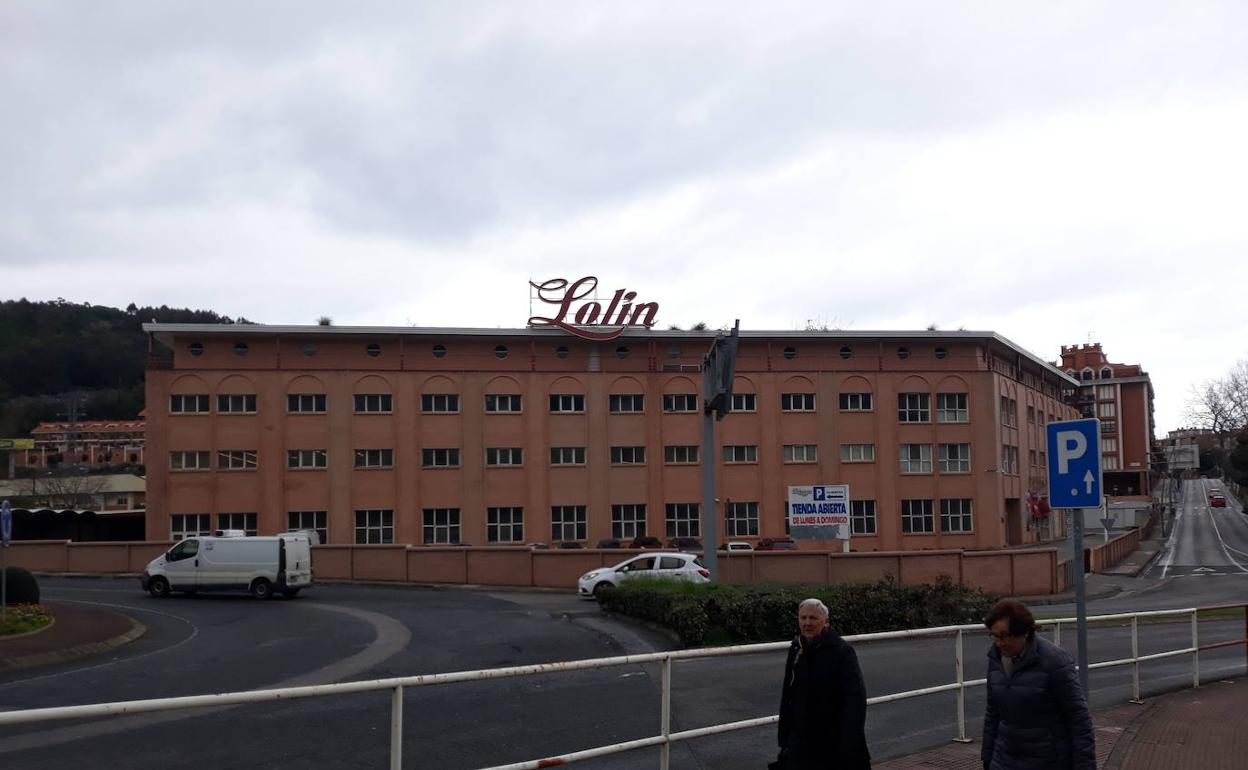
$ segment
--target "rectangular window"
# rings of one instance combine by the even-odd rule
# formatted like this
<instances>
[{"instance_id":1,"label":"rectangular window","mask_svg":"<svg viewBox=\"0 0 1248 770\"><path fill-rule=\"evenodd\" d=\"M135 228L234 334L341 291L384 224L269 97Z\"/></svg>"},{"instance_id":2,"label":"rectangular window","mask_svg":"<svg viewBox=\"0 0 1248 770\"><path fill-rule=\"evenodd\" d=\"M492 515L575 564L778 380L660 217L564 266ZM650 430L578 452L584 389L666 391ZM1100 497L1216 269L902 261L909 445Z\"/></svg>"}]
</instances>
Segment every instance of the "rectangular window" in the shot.
<instances>
[{"instance_id":1,"label":"rectangular window","mask_svg":"<svg viewBox=\"0 0 1248 770\"><path fill-rule=\"evenodd\" d=\"M1116 404L1113 402L1103 402L1098 404L1097 411L1098 417L1103 418L1112 418L1116 417Z\"/></svg>"},{"instance_id":2,"label":"rectangular window","mask_svg":"<svg viewBox=\"0 0 1248 770\"><path fill-rule=\"evenodd\" d=\"M1116 437L1106 437L1101 440L1102 448L1101 446L1103 452L1112 453L1116 453L1118 450L1118 441Z\"/></svg>"},{"instance_id":3,"label":"rectangular window","mask_svg":"<svg viewBox=\"0 0 1248 770\"><path fill-rule=\"evenodd\" d=\"M1019 452L1018 447L1009 445L1002 445L1001 468L1002 473L1013 475L1019 475Z\"/></svg>"},{"instance_id":4,"label":"rectangular window","mask_svg":"<svg viewBox=\"0 0 1248 770\"><path fill-rule=\"evenodd\" d=\"M786 463L814 463L818 462L818 452L817 445L812 444L783 445L783 461Z\"/></svg>"},{"instance_id":5,"label":"rectangular window","mask_svg":"<svg viewBox=\"0 0 1248 770\"><path fill-rule=\"evenodd\" d=\"M698 411L698 398L696 394L669 394L663 396L663 408L664 412L675 413L693 413Z\"/></svg>"},{"instance_id":6,"label":"rectangular window","mask_svg":"<svg viewBox=\"0 0 1248 770\"><path fill-rule=\"evenodd\" d=\"M488 413L518 413L522 411L522 395L499 395L489 394L484 396L485 402L485 411Z\"/></svg>"},{"instance_id":7,"label":"rectangular window","mask_svg":"<svg viewBox=\"0 0 1248 770\"><path fill-rule=\"evenodd\" d=\"M312 530L317 533L320 545L328 542L327 511L288 511L288 531Z\"/></svg>"},{"instance_id":8,"label":"rectangular window","mask_svg":"<svg viewBox=\"0 0 1248 770\"><path fill-rule=\"evenodd\" d=\"M940 500L941 524L941 531L952 533L968 533L973 532L972 510L972 500L967 498L959 499L944 499Z\"/></svg>"},{"instance_id":9,"label":"rectangular window","mask_svg":"<svg viewBox=\"0 0 1248 770\"><path fill-rule=\"evenodd\" d=\"M422 513L422 542L429 545L442 544L458 544L460 540L460 508L423 508Z\"/></svg>"},{"instance_id":10,"label":"rectangular window","mask_svg":"<svg viewBox=\"0 0 1248 770\"><path fill-rule=\"evenodd\" d=\"M258 532L258 514L254 512L232 512L218 514L217 519L218 523L217 530L243 530L246 536L256 536Z\"/></svg>"},{"instance_id":11,"label":"rectangular window","mask_svg":"<svg viewBox=\"0 0 1248 770\"><path fill-rule=\"evenodd\" d=\"M192 513L190 514L172 514L170 518L171 526L171 540L178 541L188 537L211 535L211 516L207 513Z\"/></svg>"},{"instance_id":12,"label":"rectangular window","mask_svg":"<svg viewBox=\"0 0 1248 770\"><path fill-rule=\"evenodd\" d=\"M355 544L391 544L394 540L394 518L392 509L366 509L354 511L355 519Z\"/></svg>"},{"instance_id":13,"label":"rectangular window","mask_svg":"<svg viewBox=\"0 0 1248 770\"><path fill-rule=\"evenodd\" d=\"M171 453L171 470L206 470L210 469L210 452L206 451L176 451Z\"/></svg>"},{"instance_id":14,"label":"rectangular window","mask_svg":"<svg viewBox=\"0 0 1248 770\"><path fill-rule=\"evenodd\" d=\"M612 537L619 539L630 539L646 535L646 506L642 504L618 504L611 507L612 515Z\"/></svg>"},{"instance_id":15,"label":"rectangular window","mask_svg":"<svg viewBox=\"0 0 1248 770\"><path fill-rule=\"evenodd\" d=\"M1039 460L1038 465L1041 467L1047 467L1047 458L1045 450L1039 450Z\"/></svg>"},{"instance_id":16,"label":"rectangular window","mask_svg":"<svg viewBox=\"0 0 1248 770\"><path fill-rule=\"evenodd\" d=\"M1028 455L1029 453L1029 465L1033 467L1037 465L1038 461L1038 457L1037 450L1033 449L1030 449Z\"/></svg>"},{"instance_id":17,"label":"rectangular window","mask_svg":"<svg viewBox=\"0 0 1248 770\"><path fill-rule=\"evenodd\" d=\"M393 449L356 449L354 453L354 468L389 468L393 467Z\"/></svg>"},{"instance_id":18,"label":"rectangular window","mask_svg":"<svg viewBox=\"0 0 1248 770\"><path fill-rule=\"evenodd\" d=\"M900 444L900 472L904 474L925 473L932 473L932 456L930 444Z\"/></svg>"},{"instance_id":19,"label":"rectangular window","mask_svg":"<svg viewBox=\"0 0 1248 770\"><path fill-rule=\"evenodd\" d=\"M327 449L297 449L288 451L288 469L302 469L327 468Z\"/></svg>"},{"instance_id":20,"label":"rectangular window","mask_svg":"<svg viewBox=\"0 0 1248 770\"><path fill-rule=\"evenodd\" d=\"M727 537L748 537L759 536L759 504L755 502L734 502L725 503L725 532Z\"/></svg>"},{"instance_id":21,"label":"rectangular window","mask_svg":"<svg viewBox=\"0 0 1248 770\"><path fill-rule=\"evenodd\" d=\"M1002 425L1009 427L1016 427L1018 422L1017 419L1017 400L1001 395L1000 399L1001 421Z\"/></svg>"},{"instance_id":22,"label":"rectangular window","mask_svg":"<svg viewBox=\"0 0 1248 770\"><path fill-rule=\"evenodd\" d=\"M901 501L902 532L910 534L930 533L934 532L933 504L931 499L906 499Z\"/></svg>"},{"instance_id":23,"label":"rectangular window","mask_svg":"<svg viewBox=\"0 0 1248 770\"><path fill-rule=\"evenodd\" d=\"M928 393L900 393L898 397L898 418L900 422L930 422L930 398Z\"/></svg>"},{"instance_id":24,"label":"rectangular window","mask_svg":"<svg viewBox=\"0 0 1248 770\"><path fill-rule=\"evenodd\" d=\"M851 524L852 534L861 535L876 535L876 511L875 500L850 500L850 506Z\"/></svg>"},{"instance_id":25,"label":"rectangular window","mask_svg":"<svg viewBox=\"0 0 1248 770\"><path fill-rule=\"evenodd\" d=\"M665 447L665 463L671 465L678 465L697 464L699 461L699 452L700 448L696 445L670 445Z\"/></svg>"},{"instance_id":26,"label":"rectangular window","mask_svg":"<svg viewBox=\"0 0 1248 770\"><path fill-rule=\"evenodd\" d=\"M327 398L325 394L287 394L287 413L315 413L319 414L327 412Z\"/></svg>"},{"instance_id":27,"label":"rectangular window","mask_svg":"<svg viewBox=\"0 0 1248 770\"><path fill-rule=\"evenodd\" d=\"M669 503L665 505L666 513L666 531L667 537L700 537L700 507L698 503Z\"/></svg>"},{"instance_id":28,"label":"rectangular window","mask_svg":"<svg viewBox=\"0 0 1248 770\"><path fill-rule=\"evenodd\" d=\"M457 413L460 411L459 394L423 394L421 397L421 409L422 413Z\"/></svg>"},{"instance_id":29,"label":"rectangular window","mask_svg":"<svg viewBox=\"0 0 1248 770\"><path fill-rule=\"evenodd\" d=\"M786 412L797 411L815 411L815 394L811 393L781 393L781 410Z\"/></svg>"},{"instance_id":30,"label":"rectangular window","mask_svg":"<svg viewBox=\"0 0 1248 770\"><path fill-rule=\"evenodd\" d=\"M587 539L587 524L586 505L565 505L563 506L553 506L551 510L552 541L582 541Z\"/></svg>"},{"instance_id":31,"label":"rectangular window","mask_svg":"<svg viewBox=\"0 0 1248 770\"><path fill-rule=\"evenodd\" d=\"M392 413L392 396L389 394L356 394L354 397L354 409L355 413Z\"/></svg>"},{"instance_id":32,"label":"rectangular window","mask_svg":"<svg viewBox=\"0 0 1248 770\"><path fill-rule=\"evenodd\" d=\"M422 450L422 467L430 468L443 467L460 467L460 448L427 448Z\"/></svg>"},{"instance_id":33,"label":"rectangular window","mask_svg":"<svg viewBox=\"0 0 1248 770\"><path fill-rule=\"evenodd\" d=\"M1035 408L1031 405L1027 405L1027 420L1028 424L1035 424Z\"/></svg>"},{"instance_id":34,"label":"rectangular window","mask_svg":"<svg viewBox=\"0 0 1248 770\"><path fill-rule=\"evenodd\" d=\"M585 447L552 447L550 450L550 461L552 465L584 465L586 461L586 451Z\"/></svg>"},{"instance_id":35,"label":"rectangular window","mask_svg":"<svg viewBox=\"0 0 1248 770\"><path fill-rule=\"evenodd\" d=\"M172 394L170 398L170 414L201 414L209 412L209 396L194 394Z\"/></svg>"},{"instance_id":36,"label":"rectangular window","mask_svg":"<svg viewBox=\"0 0 1248 770\"><path fill-rule=\"evenodd\" d=\"M217 412L222 413L231 413L254 414L257 410L257 398L255 394L222 394L217 397Z\"/></svg>"},{"instance_id":37,"label":"rectangular window","mask_svg":"<svg viewBox=\"0 0 1248 770\"><path fill-rule=\"evenodd\" d=\"M609 396L609 413L639 413L644 412L644 395L640 394L615 394Z\"/></svg>"},{"instance_id":38,"label":"rectangular window","mask_svg":"<svg viewBox=\"0 0 1248 770\"><path fill-rule=\"evenodd\" d=\"M937 421L943 423L965 423L969 421L968 394L964 393L937 393Z\"/></svg>"},{"instance_id":39,"label":"rectangular window","mask_svg":"<svg viewBox=\"0 0 1248 770\"><path fill-rule=\"evenodd\" d=\"M849 463L854 462L874 462L875 458L875 451L874 444L840 444L841 461Z\"/></svg>"},{"instance_id":40,"label":"rectangular window","mask_svg":"<svg viewBox=\"0 0 1248 770\"><path fill-rule=\"evenodd\" d=\"M1105 470L1118 470L1118 459L1116 455L1104 455L1102 458L1102 468Z\"/></svg>"},{"instance_id":41,"label":"rectangular window","mask_svg":"<svg viewBox=\"0 0 1248 770\"><path fill-rule=\"evenodd\" d=\"M1101 420L1100 428L1102 434L1117 434L1117 425L1116 420Z\"/></svg>"},{"instance_id":42,"label":"rectangular window","mask_svg":"<svg viewBox=\"0 0 1248 770\"><path fill-rule=\"evenodd\" d=\"M855 392L848 392L839 394L839 407L841 411L872 411L873 407L873 397L871 393Z\"/></svg>"},{"instance_id":43,"label":"rectangular window","mask_svg":"<svg viewBox=\"0 0 1248 770\"><path fill-rule=\"evenodd\" d=\"M752 393L733 393L731 403L731 412L756 412L756 394Z\"/></svg>"},{"instance_id":44,"label":"rectangular window","mask_svg":"<svg viewBox=\"0 0 1248 770\"><path fill-rule=\"evenodd\" d=\"M727 445L723 447L723 459L726 464L757 463L757 445Z\"/></svg>"},{"instance_id":45,"label":"rectangular window","mask_svg":"<svg viewBox=\"0 0 1248 770\"><path fill-rule=\"evenodd\" d=\"M254 470L257 466L257 450L219 450L217 455L218 469L223 470Z\"/></svg>"},{"instance_id":46,"label":"rectangular window","mask_svg":"<svg viewBox=\"0 0 1248 770\"><path fill-rule=\"evenodd\" d=\"M522 448L486 448L486 466L518 466L523 464L523 452Z\"/></svg>"},{"instance_id":47,"label":"rectangular window","mask_svg":"<svg viewBox=\"0 0 1248 770\"><path fill-rule=\"evenodd\" d=\"M970 443L941 443L939 447L940 472L945 473L969 473L971 469L970 464Z\"/></svg>"},{"instance_id":48,"label":"rectangular window","mask_svg":"<svg viewBox=\"0 0 1248 770\"><path fill-rule=\"evenodd\" d=\"M1113 400L1115 397L1115 386L1111 385L1101 385L1097 387L1097 398L1100 400Z\"/></svg>"},{"instance_id":49,"label":"rectangular window","mask_svg":"<svg viewBox=\"0 0 1248 770\"><path fill-rule=\"evenodd\" d=\"M645 446L620 446L620 447L610 447L610 462L614 465L637 465L644 464L645 460Z\"/></svg>"},{"instance_id":50,"label":"rectangular window","mask_svg":"<svg viewBox=\"0 0 1248 770\"><path fill-rule=\"evenodd\" d=\"M549 397L550 413L583 413L585 410L585 399L584 395L563 394L556 394Z\"/></svg>"},{"instance_id":51,"label":"rectangular window","mask_svg":"<svg viewBox=\"0 0 1248 770\"><path fill-rule=\"evenodd\" d=\"M508 543L524 541L523 525L523 507L488 507L487 512L487 541L491 543Z\"/></svg>"}]
</instances>

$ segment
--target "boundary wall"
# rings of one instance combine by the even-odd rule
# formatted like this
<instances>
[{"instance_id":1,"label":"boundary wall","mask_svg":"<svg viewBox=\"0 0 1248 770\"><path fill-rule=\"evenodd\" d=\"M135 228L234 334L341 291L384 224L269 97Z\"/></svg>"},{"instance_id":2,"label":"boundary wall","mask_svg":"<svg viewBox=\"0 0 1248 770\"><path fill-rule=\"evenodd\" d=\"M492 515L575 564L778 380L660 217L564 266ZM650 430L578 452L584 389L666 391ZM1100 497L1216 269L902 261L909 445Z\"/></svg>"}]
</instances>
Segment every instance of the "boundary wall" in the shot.
<instances>
[{"instance_id":1,"label":"boundary wall","mask_svg":"<svg viewBox=\"0 0 1248 770\"><path fill-rule=\"evenodd\" d=\"M871 582L891 576L902 584L930 583L945 574L961 585L1014 595L1058 594L1067 587L1056 549L1042 549L974 551L948 550L891 552L763 551L718 554L722 581L730 583L777 582ZM532 550L524 547L446 547L328 544L313 547L314 577L324 580L351 580L534 587L573 589L578 578L587 571L612 565L640 551L621 549ZM124 542L14 541L6 554L8 564L47 573L139 574L149 561L170 548L172 542Z\"/></svg>"}]
</instances>

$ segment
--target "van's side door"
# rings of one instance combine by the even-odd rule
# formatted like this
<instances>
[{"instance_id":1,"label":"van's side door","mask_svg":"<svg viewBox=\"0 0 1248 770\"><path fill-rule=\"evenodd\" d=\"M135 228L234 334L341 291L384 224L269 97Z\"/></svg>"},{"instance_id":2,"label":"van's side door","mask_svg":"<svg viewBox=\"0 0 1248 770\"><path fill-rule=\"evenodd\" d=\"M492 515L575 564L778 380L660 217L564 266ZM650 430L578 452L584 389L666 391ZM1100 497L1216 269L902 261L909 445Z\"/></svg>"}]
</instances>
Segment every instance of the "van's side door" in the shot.
<instances>
[{"instance_id":1,"label":"van's side door","mask_svg":"<svg viewBox=\"0 0 1248 770\"><path fill-rule=\"evenodd\" d=\"M194 589L199 585L198 576L198 571L201 542L195 538L189 538L180 542L168 551L165 558L165 574L172 588L176 590Z\"/></svg>"}]
</instances>

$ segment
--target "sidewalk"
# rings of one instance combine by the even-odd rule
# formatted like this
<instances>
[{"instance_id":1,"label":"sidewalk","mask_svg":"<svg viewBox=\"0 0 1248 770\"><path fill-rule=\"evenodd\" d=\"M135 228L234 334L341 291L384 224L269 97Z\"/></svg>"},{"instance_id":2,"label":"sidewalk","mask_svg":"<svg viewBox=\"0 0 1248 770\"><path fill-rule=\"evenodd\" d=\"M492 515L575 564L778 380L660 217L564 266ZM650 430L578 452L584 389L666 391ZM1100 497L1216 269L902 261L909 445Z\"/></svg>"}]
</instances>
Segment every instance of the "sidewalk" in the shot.
<instances>
[{"instance_id":1,"label":"sidewalk","mask_svg":"<svg viewBox=\"0 0 1248 770\"><path fill-rule=\"evenodd\" d=\"M1129 703L1096 712L1092 716L1096 735L1098 767L1104 770L1232 770L1244 767L1248 747L1248 680L1242 679L1210 682L1197 689L1188 689L1152 698L1142 705ZM875 770L981 770L980 742L977 736L972 744L951 743L938 748L874 764Z\"/></svg>"},{"instance_id":2,"label":"sidewalk","mask_svg":"<svg viewBox=\"0 0 1248 770\"><path fill-rule=\"evenodd\" d=\"M0 673L35 666L63 662L111 650L139 638L146 630L145 626L128 616L109 610L66 603L43 602L52 612L55 619L52 625L35 633L14 638L0 638Z\"/></svg>"}]
</instances>

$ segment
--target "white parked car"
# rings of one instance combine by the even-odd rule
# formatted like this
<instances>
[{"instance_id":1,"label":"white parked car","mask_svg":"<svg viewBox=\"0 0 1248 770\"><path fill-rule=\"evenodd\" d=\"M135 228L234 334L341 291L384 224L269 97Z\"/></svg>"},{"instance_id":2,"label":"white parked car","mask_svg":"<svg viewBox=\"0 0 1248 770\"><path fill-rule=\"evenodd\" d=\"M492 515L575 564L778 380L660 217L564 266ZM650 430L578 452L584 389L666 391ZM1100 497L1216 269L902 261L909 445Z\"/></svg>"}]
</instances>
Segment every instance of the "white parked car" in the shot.
<instances>
[{"instance_id":1,"label":"white parked car","mask_svg":"<svg viewBox=\"0 0 1248 770\"><path fill-rule=\"evenodd\" d=\"M720 546L719 550L731 552L752 552L754 549L750 543L742 541L729 541Z\"/></svg>"},{"instance_id":2,"label":"white parked car","mask_svg":"<svg viewBox=\"0 0 1248 770\"><path fill-rule=\"evenodd\" d=\"M582 576L578 581L579 595L586 598L597 595L604 587L617 585L624 580L648 576L680 579L700 583L709 581L709 573L702 564L701 557L693 554L668 552L642 554L631 557L614 566L595 569Z\"/></svg>"}]
</instances>

